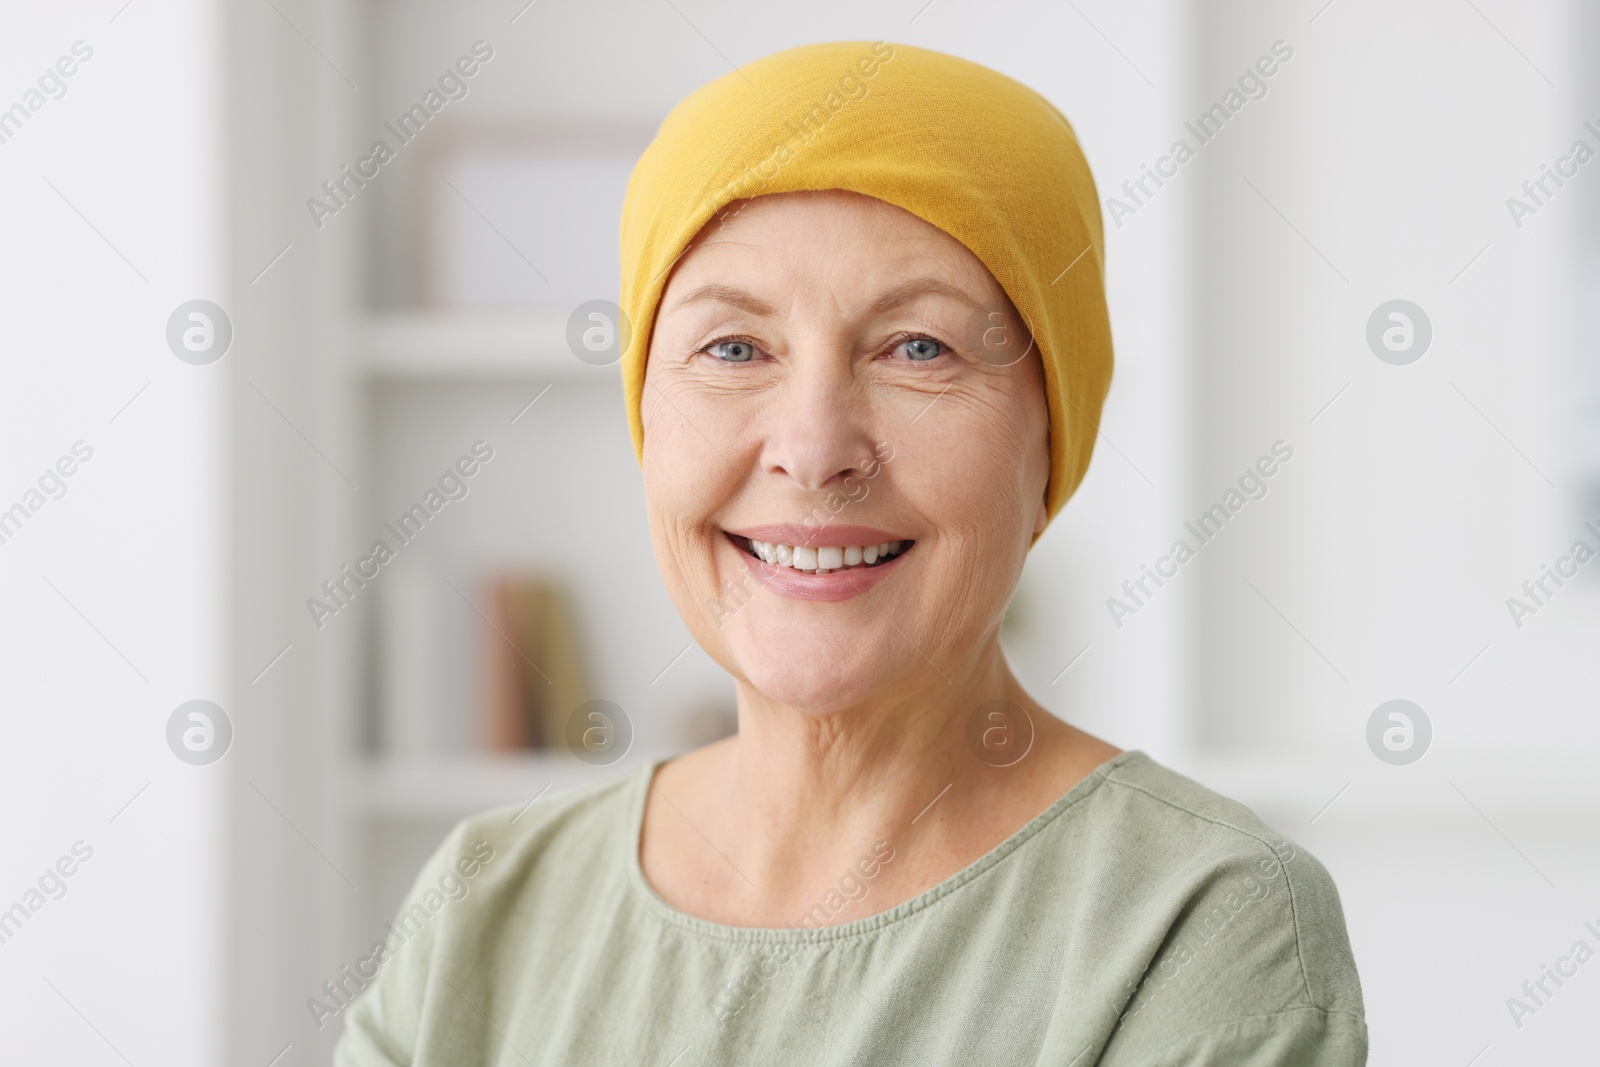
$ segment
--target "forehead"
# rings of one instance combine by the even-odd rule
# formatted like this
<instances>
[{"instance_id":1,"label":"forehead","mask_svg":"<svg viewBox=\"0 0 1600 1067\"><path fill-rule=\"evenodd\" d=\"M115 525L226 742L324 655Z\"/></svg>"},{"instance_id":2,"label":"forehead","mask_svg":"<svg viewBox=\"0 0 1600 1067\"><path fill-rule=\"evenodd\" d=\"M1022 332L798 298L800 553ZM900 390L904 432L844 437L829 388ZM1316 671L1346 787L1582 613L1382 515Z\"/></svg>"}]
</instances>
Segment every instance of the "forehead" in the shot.
<instances>
[{"instance_id":1,"label":"forehead","mask_svg":"<svg viewBox=\"0 0 1600 1067\"><path fill-rule=\"evenodd\" d=\"M913 273L932 277L986 305L1006 296L980 260L955 238L906 210L864 195L838 190L775 194L732 203L711 220L691 244L669 280L662 310L669 308L671 295L708 282L736 279L743 287L762 284L842 289L865 299L900 283Z\"/></svg>"}]
</instances>

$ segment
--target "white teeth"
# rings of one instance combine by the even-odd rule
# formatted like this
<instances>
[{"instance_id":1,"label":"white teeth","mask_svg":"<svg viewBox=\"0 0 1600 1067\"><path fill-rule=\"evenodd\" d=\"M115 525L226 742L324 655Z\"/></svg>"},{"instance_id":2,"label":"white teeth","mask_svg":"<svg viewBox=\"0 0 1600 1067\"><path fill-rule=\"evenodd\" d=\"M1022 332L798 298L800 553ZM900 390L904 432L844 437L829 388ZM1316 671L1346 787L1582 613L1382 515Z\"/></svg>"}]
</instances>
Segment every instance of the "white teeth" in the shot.
<instances>
[{"instance_id":1,"label":"white teeth","mask_svg":"<svg viewBox=\"0 0 1600 1067\"><path fill-rule=\"evenodd\" d=\"M862 546L793 546L750 539L750 552L764 561L775 566L790 567L808 573L826 574L844 568L875 564L899 554L910 541L894 541Z\"/></svg>"}]
</instances>

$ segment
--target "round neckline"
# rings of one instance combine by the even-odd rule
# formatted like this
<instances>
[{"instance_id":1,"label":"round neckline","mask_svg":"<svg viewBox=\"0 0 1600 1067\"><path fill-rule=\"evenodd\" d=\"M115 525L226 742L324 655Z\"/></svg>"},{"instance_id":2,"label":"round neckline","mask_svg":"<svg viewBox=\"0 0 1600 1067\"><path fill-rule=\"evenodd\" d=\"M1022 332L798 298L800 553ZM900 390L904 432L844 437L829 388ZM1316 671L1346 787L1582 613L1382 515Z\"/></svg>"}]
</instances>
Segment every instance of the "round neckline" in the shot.
<instances>
[{"instance_id":1,"label":"round neckline","mask_svg":"<svg viewBox=\"0 0 1600 1067\"><path fill-rule=\"evenodd\" d=\"M630 799L626 867L629 886L651 912L670 923L709 938L732 942L778 944L848 940L870 934L920 912L973 880L1008 857L1055 820L1092 794L1115 770L1136 759L1148 759L1142 749L1120 751L1087 774L1051 804L987 852L942 881L884 911L849 922L825 927L744 927L701 918L678 909L658 893L645 876L640 859L645 808L657 771L668 759L655 760L640 771Z\"/></svg>"}]
</instances>

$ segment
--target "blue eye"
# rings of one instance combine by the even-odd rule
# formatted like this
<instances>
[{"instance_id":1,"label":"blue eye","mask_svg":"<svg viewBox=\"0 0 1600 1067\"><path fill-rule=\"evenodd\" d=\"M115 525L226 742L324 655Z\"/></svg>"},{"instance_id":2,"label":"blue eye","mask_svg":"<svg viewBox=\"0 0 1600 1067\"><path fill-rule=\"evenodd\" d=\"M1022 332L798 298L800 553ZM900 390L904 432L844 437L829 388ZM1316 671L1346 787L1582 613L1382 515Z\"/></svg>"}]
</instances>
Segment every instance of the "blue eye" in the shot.
<instances>
[{"instance_id":1,"label":"blue eye","mask_svg":"<svg viewBox=\"0 0 1600 1067\"><path fill-rule=\"evenodd\" d=\"M945 351L945 347L941 342L925 337L915 337L902 342L901 346L907 358L913 361L925 361L934 359Z\"/></svg>"},{"instance_id":2,"label":"blue eye","mask_svg":"<svg viewBox=\"0 0 1600 1067\"><path fill-rule=\"evenodd\" d=\"M754 346L748 342L737 340L715 342L704 350L720 360L727 362L749 362L755 354Z\"/></svg>"}]
</instances>

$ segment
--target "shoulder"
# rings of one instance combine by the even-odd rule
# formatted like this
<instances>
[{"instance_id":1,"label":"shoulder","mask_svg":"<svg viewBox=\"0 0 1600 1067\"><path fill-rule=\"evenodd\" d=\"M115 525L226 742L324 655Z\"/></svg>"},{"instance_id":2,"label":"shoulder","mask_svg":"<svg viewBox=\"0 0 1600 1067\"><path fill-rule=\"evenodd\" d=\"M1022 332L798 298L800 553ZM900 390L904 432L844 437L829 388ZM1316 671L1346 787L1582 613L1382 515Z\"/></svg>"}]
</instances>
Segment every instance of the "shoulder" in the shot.
<instances>
[{"instance_id":1,"label":"shoulder","mask_svg":"<svg viewBox=\"0 0 1600 1067\"><path fill-rule=\"evenodd\" d=\"M549 797L536 797L530 801L486 810L459 821L429 863L431 867L446 863L451 848L470 847L483 841L502 861L495 871L504 879L508 869L521 869L525 874L528 866L570 846L589 845L575 850L590 855L601 840L613 841L626 833L636 815L635 806L645 769Z\"/></svg>"},{"instance_id":2,"label":"shoulder","mask_svg":"<svg viewBox=\"0 0 1600 1067\"><path fill-rule=\"evenodd\" d=\"M423 865L380 940L354 969L364 981L362 993L350 1002L326 1003L314 1013L321 1027L324 1015L344 1015L345 1026L334 1061L340 1064L384 1064L408 1062L423 1025L424 1005L445 992L438 983L455 974L457 995L488 995L502 972L514 966L496 953L528 948L527 940L518 941L538 913L572 915L585 895L591 902L605 885L615 886L628 858L628 835L647 769L550 798L488 810L459 821Z\"/></svg>"},{"instance_id":3,"label":"shoulder","mask_svg":"<svg viewBox=\"0 0 1600 1067\"><path fill-rule=\"evenodd\" d=\"M1247 1034L1259 1044L1263 1030L1288 1034L1326 1030L1366 1055L1362 996L1337 889L1326 868L1304 848L1265 825L1252 811L1135 751L1113 762L1082 812L1100 831L1086 836L1105 852L1105 862L1127 871L1128 903L1138 914L1128 920L1141 928L1149 959L1123 1010L1122 1032L1148 1031L1137 1043L1144 1049L1157 1040L1223 1040L1230 1034Z\"/></svg>"},{"instance_id":4,"label":"shoulder","mask_svg":"<svg viewBox=\"0 0 1600 1067\"><path fill-rule=\"evenodd\" d=\"M458 822L423 866L401 912L454 874L464 883L439 918L437 939L470 942L486 927L502 928L525 913L530 902L559 908L574 886L613 886L626 871L643 779L648 767L603 782L527 802L485 810ZM477 871L468 879L467 871L476 857Z\"/></svg>"}]
</instances>

